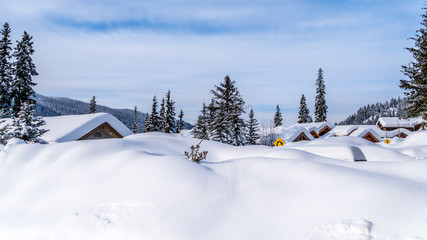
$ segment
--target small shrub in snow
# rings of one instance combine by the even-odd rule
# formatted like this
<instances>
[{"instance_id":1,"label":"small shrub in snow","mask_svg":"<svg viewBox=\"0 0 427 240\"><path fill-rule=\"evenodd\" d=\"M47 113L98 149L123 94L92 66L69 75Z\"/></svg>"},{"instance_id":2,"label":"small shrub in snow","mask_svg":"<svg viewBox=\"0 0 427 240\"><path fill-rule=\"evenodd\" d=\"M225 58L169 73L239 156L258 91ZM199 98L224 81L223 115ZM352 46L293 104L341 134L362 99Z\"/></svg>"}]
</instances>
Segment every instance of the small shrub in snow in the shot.
<instances>
[{"instance_id":1,"label":"small shrub in snow","mask_svg":"<svg viewBox=\"0 0 427 240\"><path fill-rule=\"evenodd\" d=\"M190 148L191 151L189 152L185 151L184 153L188 159L194 162L198 163L202 160L205 160L207 156L208 151L204 151L200 152L199 151L200 146L198 145L194 146L193 144Z\"/></svg>"}]
</instances>

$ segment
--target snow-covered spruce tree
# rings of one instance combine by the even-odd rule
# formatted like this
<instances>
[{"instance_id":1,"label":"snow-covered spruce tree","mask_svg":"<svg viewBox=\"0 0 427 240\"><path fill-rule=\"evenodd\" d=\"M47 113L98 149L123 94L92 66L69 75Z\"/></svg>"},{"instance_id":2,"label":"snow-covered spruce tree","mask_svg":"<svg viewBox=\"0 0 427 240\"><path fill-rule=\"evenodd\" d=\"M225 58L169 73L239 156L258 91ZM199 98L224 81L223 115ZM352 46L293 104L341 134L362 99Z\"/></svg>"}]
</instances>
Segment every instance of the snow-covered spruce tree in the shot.
<instances>
[{"instance_id":1,"label":"snow-covered spruce tree","mask_svg":"<svg viewBox=\"0 0 427 240\"><path fill-rule=\"evenodd\" d=\"M255 145L260 136L258 133L259 129L258 126L258 122L254 117L254 113L252 107L249 113L249 119L246 124L247 126L247 136L246 138L249 144L254 145Z\"/></svg>"},{"instance_id":2,"label":"snow-covered spruce tree","mask_svg":"<svg viewBox=\"0 0 427 240\"><path fill-rule=\"evenodd\" d=\"M11 102L12 96L11 96L13 76L13 69L11 61L11 52L12 50L10 36L11 30L8 23L5 23L2 30L0 30L1 37L0 42L0 107L6 116L11 107Z\"/></svg>"},{"instance_id":3,"label":"snow-covered spruce tree","mask_svg":"<svg viewBox=\"0 0 427 240\"><path fill-rule=\"evenodd\" d=\"M274 116L274 127L282 126L282 116L279 105L277 104L276 108L276 112Z\"/></svg>"},{"instance_id":4,"label":"snow-covered spruce tree","mask_svg":"<svg viewBox=\"0 0 427 240\"><path fill-rule=\"evenodd\" d=\"M144 130L144 132L154 132L159 131L159 116L157 110L157 100L155 95L153 98L153 102L151 114L149 114L145 123Z\"/></svg>"},{"instance_id":5,"label":"snow-covered spruce tree","mask_svg":"<svg viewBox=\"0 0 427 240\"><path fill-rule=\"evenodd\" d=\"M137 120L137 108L138 107L134 106L134 117L132 125L132 131L135 135L138 131Z\"/></svg>"},{"instance_id":6,"label":"snow-covered spruce tree","mask_svg":"<svg viewBox=\"0 0 427 240\"><path fill-rule=\"evenodd\" d=\"M5 124L6 111L3 110L5 109L0 109L0 144L5 145L7 144L7 142L10 138L10 131L9 133L10 126L9 124Z\"/></svg>"},{"instance_id":7,"label":"snow-covered spruce tree","mask_svg":"<svg viewBox=\"0 0 427 240\"><path fill-rule=\"evenodd\" d=\"M316 81L316 86L317 86L316 90L315 105L315 122L322 122L326 121L327 112L327 108L325 96L326 92L325 91L325 85L323 75L323 70L319 67L318 73L318 77Z\"/></svg>"},{"instance_id":8,"label":"snow-covered spruce tree","mask_svg":"<svg viewBox=\"0 0 427 240\"><path fill-rule=\"evenodd\" d=\"M13 54L15 61L13 65L13 72L14 78L12 82L12 87L11 89L13 101L12 107L15 114L19 113L21 111L22 105L26 102L30 104L36 104L34 99L35 93L32 87L37 84L32 81L32 77L38 75L36 68L31 57L34 52L32 38L25 30L21 41L17 41L17 45Z\"/></svg>"},{"instance_id":9,"label":"snow-covered spruce tree","mask_svg":"<svg viewBox=\"0 0 427 240\"><path fill-rule=\"evenodd\" d=\"M175 112L175 105L174 107L175 102L171 99L170 92L170 90L169 89L166 95L166 109L165 128L165 132L168 133L174 133L176 132L176 128L175 123L176 123L175 118L176 113Z\"/></svg>"},{"instance_id":10,"label":"snow-covered spruce tree","mask_svg":"<svg viewBox=\"0 0 427 240\"><path fill-rule=\"evenodd\" d=\"M310 122L311 118L309 114L309 110L306 103L306 99L305 97L303 93L300 102L299 112L298 119L298 123L306 123Z\"/></svg>"},{"instance_id":11,"label":"snow-covered spruce tree","mask_svg":"<svg viewBox=\"0 0 427 240\"><path fill-rule=\"evenodd\" d=\"M193 128L192 133L195 138L202 139L209 139L208 134L209 128L208 117L208 109L205 104L204 102L203 105L201 113L198 117L198 119Z\"/></svg>"},{"instance_id":12,"label":"snow-covered spruce tree","mask_svg":"<svg viewBox=\"0 0 427 240\"><path fill-rule=\"evenodd\" d=\"M427 121L427 7L422 8L425 12L422 16L421 28L416 31L415 37L409 38L415 41L415 47L405 48L413 55L413 60L406 66L402 66L402 71L409 80L400 80L400 86L405 92L409 106L406 110L408 117L422 116Z\"/></svg>"},{"instance_id":13,"label":"snow-covered spruce tree","mask_svg":"<svg viewBox=\"0 0 427 240\"><path fill-rule=\"evenodd\" d=\"M161 132L165 132L166 126L166 115L165 100L163 97L160 105L159 116L159 131Z\"/></svg>"},{"instance_id":14,"label":"snow-covered spruce tree","mask_svg":"<svg viewBox=\"0 0 427 240\"><path fill-rule=\"evenodd\" d=\"M183 119L184 115L183 111L181 108L180 113L178 116L177 128L177 132L180 133L183 129L184 123Z\"/></svg>"},{"instance_id":15,"label":"snow-covered spruce tree","mask_svg":"<svg viewBox=\"0 0 427 240\"><path fill-rule=\"evenodd\" d=\"M96 98L94 95L89 104L89 114L97 112L96 111Z\"/></svg>"},{"instance_id":16,"label":"snow-covered spruce tree","mask_svg":"<svg viewBox=\"0 0 427 240\"><path fill-rule=\"evenodd\" d=\"M40 117L34 117L34 104L26 102L24 102L19 113L15 114L12 114L12 124L11 128L12 128L10 136L11 137L19 138L27 142L36 143L41 142L45 142L39 138L48 130L42 129L41 128L46 122Z\"/></svg>"},{"instance_id":17,"label":"snow-covered spruce tree","mask_svg":"<svg viewBox=\"0 0 427 240\"><path fill-rule=\"evenodd\" d=\"M229 76L225 76L223 84L222 82L219 86L215 86L215 89L211 91L213 95L215 113L212 120L210 128L212 131L212 140L219 141L225 143L236 145L236 146L245 145L247 142L245 137L246 127L244 120L240 117L242 113L245 113L244 108L244 102L235 84L235 82L230 80Z\"/></svg>"}]
</instances>

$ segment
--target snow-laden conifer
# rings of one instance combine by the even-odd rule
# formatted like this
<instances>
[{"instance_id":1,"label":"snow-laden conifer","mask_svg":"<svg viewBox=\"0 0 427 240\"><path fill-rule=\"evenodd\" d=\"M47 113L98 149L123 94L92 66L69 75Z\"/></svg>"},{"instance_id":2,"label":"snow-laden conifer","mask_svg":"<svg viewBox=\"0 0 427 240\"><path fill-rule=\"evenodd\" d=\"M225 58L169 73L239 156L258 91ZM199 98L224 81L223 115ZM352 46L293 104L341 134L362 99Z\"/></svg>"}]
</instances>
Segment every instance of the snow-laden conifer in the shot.
<instances>
[{"instance_id":1,"label":"snow-laden conifer","mask_svg":"<svg viewBox=\"0 0 427 240\"><path fill-rule=\"evenodd\" d=\"M323 70L319 67L318 73L318 77L316 81L316 86L317 86L316 90L315 105L315 122L323 122L327 120L327 108L325 96L326 92L325 91L325 85L323 75Z\"/></svg>"},{"instance_id":2,"label":"snow-laden conifer","mask_svg":"<svg viewBox=\"0 0 427 240\"><path fill-rule=\"evenodd\" d=\"M26 102L22 104L20 112L16 114L12 114L12 123L11 127L10 138L12 137L21 139L27 142L35 143L40 142L45 142L40 138L47 130L41 128L46 122L40 117L34 117L34 104Z\"/></svg>"},{"instance_id":3,"label":"snow-laden conifer","mask_svg":"<svg viewBox=\"0 0 427 240\"><path fill-rule=\"evenodd\" d=\"M165 98L163 97L160 105L159 116L159 131L161 132L165 132L166 128L166 113Z\"/></svg>"},{"instance_id":4,"label":"snow-laden conifer","mask_svg":"<svg viewBox=\"0 0 427 240\"><path fill-rule=\"evenodd\" d=\"M400 86L405 92L409 106L407 109L407 113L408 117L424 116L422 117L427 121L427 7L422 8L425 12L422 16L422 20L421 24L422 26L411 39L415 41L415 46L413 47L405 48L413 55L413 60L406 66L402 66L402 71L409 80L400 80Z\"/></svg>"},{"instance_id":5,"label":"snow-laden conifer","mask_svg":"<svg viewBox=\"0 0 427 240\"><path fill-rule=\"evenodd\" d=\"M274 127L282 126L282 114L279 106L277 103L276 110L274 117Z\"/></svg>"},{"instance_id":6,"label":"snow-laden conifer","mask_svg":"<svg viewBox=\"0 0 427 240\"><path fill-rule=\"evenodd\" d=\"M208 110L205 104L204 102L202 108L201 113L198 117L197 121L194 126L192 130L192 133L195 138L202 139L208 139Z\"/></svg>"},{"instance_id":7,"label":"snow-laden conifer","mask_svg":"<svg viewBox=\"0 0 427 240\"><path fill-rule=\"evenodd\" d=\"M175 123L176 123L175 118L176 113L175 112L175 107L174 105L175 103L171 98L170 90L169 89L166 95L166 108L165 127L165 132L168 133L174 133L176 132L176 128Z\"/></svg>"},{"instance_id":8,"label":"snow-laden conifer","mask_svg":"<svg viewBox=\"0 0 427 240\"><path fill-rule=\"evenodd\" d=\"M254 145L255 145L260 137L259 133L257 132L259 131L258 122L254 117L254 113L252 107L249 113L249 119L246 124L247 126L247 136L246 138L249 144Z\"/></svg>"},{"instance_id":9,"label":"snow-laden conifer","mask_svg":"<svg viewBox=\"0 0 427 240\"><path fill-rule=\"evenodd\" d=\"M137 118L137 108L135 105L134 110L134 117L132 125L132 131L135 135L138 131Z\"/></svg>"},{"instance_id":10,"label":"snow-laden conifer","mask_svg":"<svg viewBox=\"0 0 427 240\"><path fill-rule=\"evenodd\" d=\"M0 42L0 107L6 115L11 107L11 102L12 96L11 96L13 76L13 69L11 61L12 54L11 53L12 50L10 36L11 30L8 23L5 23L2 30L0 30L1 37Z\"/></svg>"},{"instance_id":11,"label":"snow-laden conifer","mask_svg":"<svg viewBox=\"0 0 427 240\"><path fill-rule=\"evenodd\" d=\"M89 114L97 112L96 111L96 98L94 95L93 98L91 100L89 104L89 112L88 112Z\"/></svg>"},{"instance_id":12,"label":"snow-laden conifer","mask_svg":"<svg viewBox=\"0 0 427 240\"><path fill-rule=\"evenodd\" d=\"M183 116L184 118L184 113L182 109L181 108L180 113L178 116L177 128L177 132L180 133L183 129L184 125Z\"/></svg>"},{"instance_id":13,"label":"snow-laden conifer","mask_svg":"<svg viewBox=\"0 0 427 240\"><path fill-rule=\"evenodd\" d=\"M307 123L312 122L311 116L309 114L309 110L306 103L306 99L304 95L303 93L300 102L299 112L298 119L298 123Z\"/></svg>"},{"instance_id":14,"label":"snow-laden conifer","mask_svg":"<svg viewBox=\"0 0 427 240\"><path fill-rule=\"evenodd\" d=\"M16 114L20 112L22 107L24 103L34 104L35 102L34 98L35 94L33 87L37 84L33 82L32 77L38 75L36 68L31 57L34 52L32 38L25 30L21 41L17 41L17 44L14 51L13 56L15 59L13 70L14 72L14 78L12 83L13 111Z\"/></svg>"},{"instance_id":15,"label":"snow-laden conifer","mask_svg":"<svg viewBox=\"0 0 427 240\"><path fill-rule=\"evenodd\" d=\"M246 128L244 120L240 117L243 112L244 114L244 102L235 84L235 82L230 80L229 76L225 76L224 81L219 86L215 86L215 89L211 91L213 95L213 108L215 111L210 127L211 131L211 139L217 141L225 143L232 144L237 146L246 144L246 140L245 136Z\"/></svg>"},{"instance_id":16,"label":"snow-laden conifer","mask_svg":"<svg viewBox=\"0 0 427 240\"><path fill-rule=\"evenodd\" d=\"M144 132L152 132L159 131L159 116L157 110L157 99L155 95L153 98L153 101L151 114L149 114L145 123L144 130Z\"/></svg>"}]
</instances>

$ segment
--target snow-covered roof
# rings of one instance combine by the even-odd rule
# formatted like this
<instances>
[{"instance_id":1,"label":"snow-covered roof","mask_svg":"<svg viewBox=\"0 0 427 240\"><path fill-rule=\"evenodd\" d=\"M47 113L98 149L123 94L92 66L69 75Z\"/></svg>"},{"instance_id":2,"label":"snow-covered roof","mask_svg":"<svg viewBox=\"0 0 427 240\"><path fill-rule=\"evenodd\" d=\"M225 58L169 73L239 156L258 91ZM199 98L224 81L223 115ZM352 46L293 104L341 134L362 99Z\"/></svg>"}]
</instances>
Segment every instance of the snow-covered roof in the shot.
<instances>
[{"instance_id":1,"label":"snow-covered roof","mask_svg":"<svg viewBox=\"0 0 427 240\"><path fill-rule=\"evenodd\" d=\"M330 137L343 136L347 136L352 132L358 128L358 126L354 125L337 125L329 132L324 136L326 137Z\"/></svg>"},{"instance_id":2,"label":"snow-covered roof","mask_svg":"<svg viewBox=\"0 0 427 240\"><path fill-rule=\"evenodd\" d=\"M396 117L380 117L377 122L377 124L381 124L381 126L385 127L389 127L396 128L394 127L400 128L398 127L410 128L414 127L414 126L422 123L426 121L421 118L423 117L411 118L407 119L403 119Z\"/></svg>"},{"instance_id":3,"label":"snow-covered roof","mask_svg":"<svg viewBox=\"0 0 427 240\"><path fill-rule=\"evenodd\" d=\"M302 133L303 133L308 137L310 141L314 139L312 135L310 133L306 128L293 125L294 126L286 127L281 126L274 128L274 133L284 141L287 142L292 142Z\"/></svg>"},{"instance_id":4,"label":"snow-covered roof","mask_svg":"<svg viewBox=\"0 0 427 240\"><path fill-rule=\"evenodd\" d=\"M46 121L46 125L42 128L49 130L42 137L45 141L50 142L61 142L74 141L79 139L102 124L106 122L120 134L124 137L132 134L131 130L128 128L120 121L109 113L95 113L91 114L77 115L72 115L49 117L42 117Z\"/></svg>"},{"instance_id":5,"label":"snow-covered roof","mask_svg":"<svg viewBox=\"0 0 427 240\"><path fill-rule=\"evenodd\" d=\"M366 134L370 133L379 141L381 140L381 136L377 133L377 131L372 128L368 126L364 127L365 126L360 126L349 135L351 136L363 138Z\"/></svg>"},{"instance_id":6,"label":"snow-covered roof","mask_svg":"<svg viewBox=\"0 0 427 240\"><path fill-rule=\"evenodd\" d=\"M328 126L330 128L334 127L333 126L327 122L314 122L310 123L307 123L295 124L290 127L302 127L309 131L310 132L314 130L317 133L325 127Z\"/></svg>"}]
</instances>

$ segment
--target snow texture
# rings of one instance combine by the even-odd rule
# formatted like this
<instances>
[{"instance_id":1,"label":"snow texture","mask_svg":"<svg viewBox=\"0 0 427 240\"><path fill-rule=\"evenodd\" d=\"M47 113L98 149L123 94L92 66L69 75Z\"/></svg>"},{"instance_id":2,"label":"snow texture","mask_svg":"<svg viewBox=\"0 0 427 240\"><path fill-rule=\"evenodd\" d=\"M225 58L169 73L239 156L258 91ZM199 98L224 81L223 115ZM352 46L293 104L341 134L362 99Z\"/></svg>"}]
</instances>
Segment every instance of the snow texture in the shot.
<instances>
[{"instance_id":1,"label":"snow texture","mask_svg":"<svg viewBox=\"0 0 427 240\"><path fill-rule=\"evenodd\" d=\"M208 239L257 239L328 240L332 239L381 240L427 240L427 131L419 131L404 139L393 139L391 144L375 143L352 136L324 138L311 141L291 142L282 147L252 146L233 146L206 140L201 145L201 149L209 152L206 160L197 165L185 158L183 152L200 141L180 134L148 133L130 135L122 139L112 139L68 142L53 144L20 144L13 139L0 154L0 239L50 240L57 239L97 240L102 239ZM341 161L337 156L351 145L360 149L366 157L366 162ZM323 156L308 149L326 148L333 154Z\"/></svg>"},{"instance_id":2,"label":"snow texture","mask_svg":"<svg viewBox=\"0 0 427 240\"><path fill-rule=\"evenodd\" d=\"M378 123L380 124L384 127L389 127L396 128L394 127L401 128L410 128L414 127L414 126L422 123L426 121L421 118L423 117L412 118L404 119L396 117L379 117L377 125Z\"/></svg>"}]
</instances>

